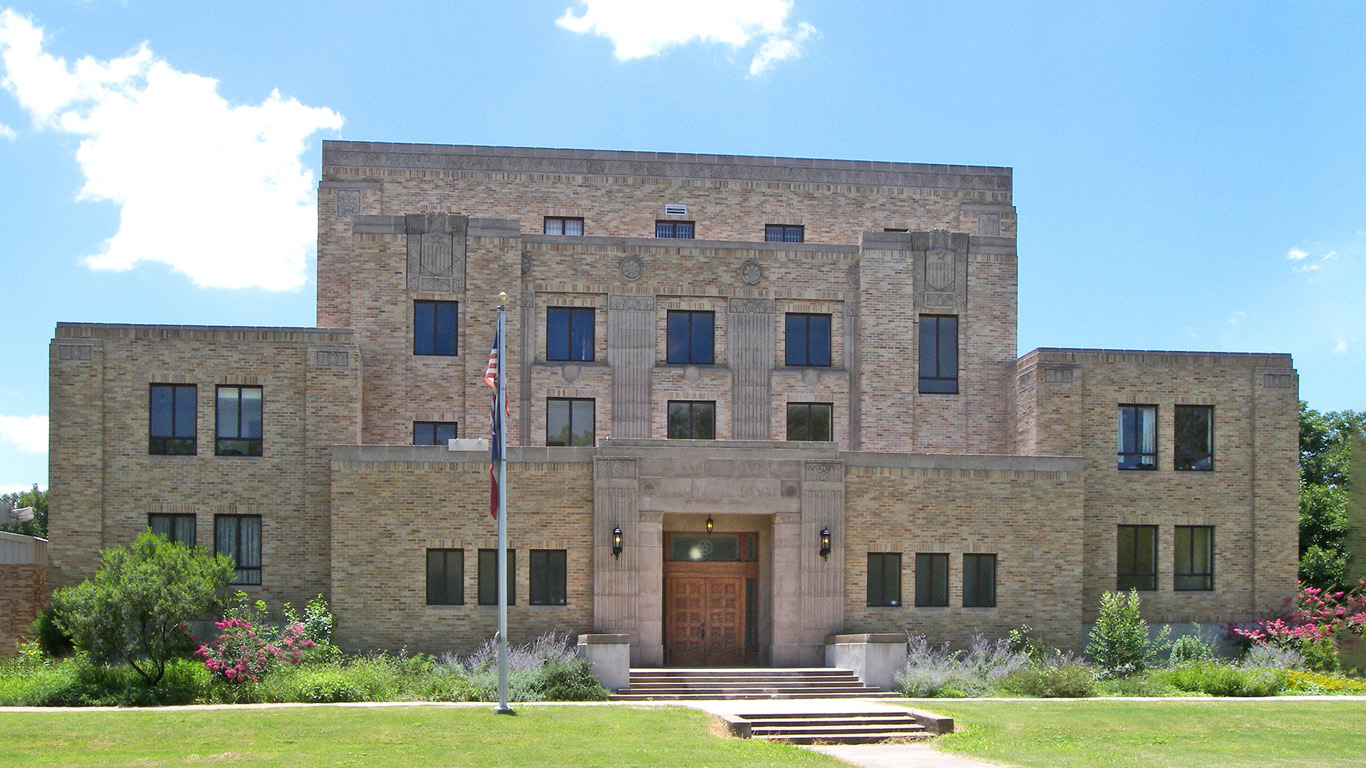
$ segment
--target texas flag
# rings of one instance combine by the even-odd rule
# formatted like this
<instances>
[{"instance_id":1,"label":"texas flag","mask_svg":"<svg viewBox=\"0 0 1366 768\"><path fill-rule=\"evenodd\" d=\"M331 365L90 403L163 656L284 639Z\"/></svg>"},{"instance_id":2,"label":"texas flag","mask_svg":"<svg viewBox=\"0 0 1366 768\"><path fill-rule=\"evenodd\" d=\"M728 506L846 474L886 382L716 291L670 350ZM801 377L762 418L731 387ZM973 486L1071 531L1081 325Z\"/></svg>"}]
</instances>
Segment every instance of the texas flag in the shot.
<instances>
[{"instance_id":1,"label":"texas flag","mask_svg":"<svg viewBox=\"0 0 1366 768\"><path fill-rule=\"evenodd\" d=\"M499 490L496 468L499 461L502 457L504 420L498 409L500 336L495 332L495 338L486 370L484 380L493 390L493 404L491 410L491 463L490 468L491 488L490 515L496 518L498 514L499 502Z\"/></svg>"}]
</instances>

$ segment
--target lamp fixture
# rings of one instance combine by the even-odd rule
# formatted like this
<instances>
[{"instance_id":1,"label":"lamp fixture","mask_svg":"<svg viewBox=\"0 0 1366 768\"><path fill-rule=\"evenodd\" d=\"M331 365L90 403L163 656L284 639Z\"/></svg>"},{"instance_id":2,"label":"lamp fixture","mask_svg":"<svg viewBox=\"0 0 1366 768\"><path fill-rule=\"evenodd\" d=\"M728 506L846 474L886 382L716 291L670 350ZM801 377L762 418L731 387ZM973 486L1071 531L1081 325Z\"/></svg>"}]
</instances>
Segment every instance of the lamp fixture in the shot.
<instances>
[{"instance_id":1,"label":"lamp fixture","mask_svg":"<svg viewBox=\"0 0 1366 768\"><path fill-rule=\"evenodd\" d=\"M614 558L619 558L623 550L623 533L619 525L613 528L612 537L612 546L611 550Z\"/></svg>"},{"instance_id":2,"label":"lamp fixture","mask_svg":"<svg viewBox=\"0 0 1366 768\"><path fill-rule=\"evenodd\" d=\"M705 529L708 534L712 533L714 524L712 517L709 515L705 522Z\"/></svg>"},{"instance_id":3,"label":"lamp fixture","mask_svg":"<svg viewBox=\"0 0 1366 768\"><path fill-rule=\"evenodd\" d=\"M831 545L831 533L828 526L821 529L820 534L820 545L819 554L823 559L828 557L832 550Z\"/></svg>"}]
</instances>

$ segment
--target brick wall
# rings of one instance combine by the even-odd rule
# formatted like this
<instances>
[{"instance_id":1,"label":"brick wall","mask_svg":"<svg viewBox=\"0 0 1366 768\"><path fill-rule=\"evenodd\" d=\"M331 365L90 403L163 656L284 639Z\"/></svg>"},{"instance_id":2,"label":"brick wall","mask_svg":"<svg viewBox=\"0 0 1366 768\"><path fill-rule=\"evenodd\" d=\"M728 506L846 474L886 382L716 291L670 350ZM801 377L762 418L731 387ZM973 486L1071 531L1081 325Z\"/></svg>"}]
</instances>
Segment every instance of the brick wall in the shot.
<instances>
[{"instance_id":1,"label":"brick wall","mask_svg":"<svg viewBox=\"0 0 1366 768\"><path fill-rule=\"evenodd\" d=\"M28 631L37 614L48 605L49 592L46 565L0 564L0 657L16 655L18 644L32 639Z\"/></svg>"}]
</instances>

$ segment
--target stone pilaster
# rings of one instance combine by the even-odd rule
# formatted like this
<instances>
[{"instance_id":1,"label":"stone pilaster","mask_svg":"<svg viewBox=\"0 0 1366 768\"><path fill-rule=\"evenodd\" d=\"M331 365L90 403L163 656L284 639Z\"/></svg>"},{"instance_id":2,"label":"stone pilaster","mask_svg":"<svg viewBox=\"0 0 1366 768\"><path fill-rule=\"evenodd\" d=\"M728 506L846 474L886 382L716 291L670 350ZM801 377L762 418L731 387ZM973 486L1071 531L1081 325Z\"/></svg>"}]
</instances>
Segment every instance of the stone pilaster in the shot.
<instances>
[{"instance_id":1,"label":"stone pilaster","mask_svg":"<svg viewBox=\"0 0 1366 768\"><path fill-rule=\"evenodd\" d=\"M732 440L771 440L771 374L773 366L774 330L774 302L769 299L744 298L730 300L728 304L729 360L733 375Z\"/></svg>"},{"instance_id":2,"label":"stone pilaster","mask_svg":"<svg viewBox=\"0 0 1366 768\"><path fill-rule=\"evenodd\" d=\"M616 438L650 438L651 420L651 378L654 362L655 338L655 298L649 295L613 294L608 299L608 361L612 375L612 424L610 436Z\"/></svg>"}]
</instances>

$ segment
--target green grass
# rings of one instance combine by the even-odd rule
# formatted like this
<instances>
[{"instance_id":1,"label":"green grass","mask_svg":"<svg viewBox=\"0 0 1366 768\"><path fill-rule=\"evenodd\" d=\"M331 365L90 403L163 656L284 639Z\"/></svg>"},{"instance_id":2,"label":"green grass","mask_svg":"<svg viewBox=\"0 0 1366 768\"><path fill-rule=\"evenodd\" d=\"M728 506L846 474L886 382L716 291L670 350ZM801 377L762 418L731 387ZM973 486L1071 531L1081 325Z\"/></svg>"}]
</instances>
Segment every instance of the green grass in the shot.
<instances>
[{"instance_id":1,"label":"green grass","mask_svg":"<svg viewBox=\"0 0 1366 768\"><path fill-rule=\"evenodd\" d=\"M938 747L946 751L1001 764L1061 768L1102 765L1106 768L1209 768L1271 768L1277 766L1366 766L1366 701L1207 701L1193 700L1138 702L1093 700L1083 701L1038 701L1012 702L928 702L916 705L954 718L959 732L937 740Z\"/></svg>"},{"instance_id":2,"label":"green grass","mask_svg":"<svg viewBox=\"0 0 1366 768\"><path fill-rule=\"evenodd\" d=\"M228 765L301 768L305 766L403 766L429 768L449 766L627 766L836 768L843 763L796 747L713 736L707 715L683 708L606 706L523 706L513 716L497 715L486 705L453 707L341 707L103 712L52 709L39 713L0 712L0 767Z\"/></svg>"}]
</instances>

